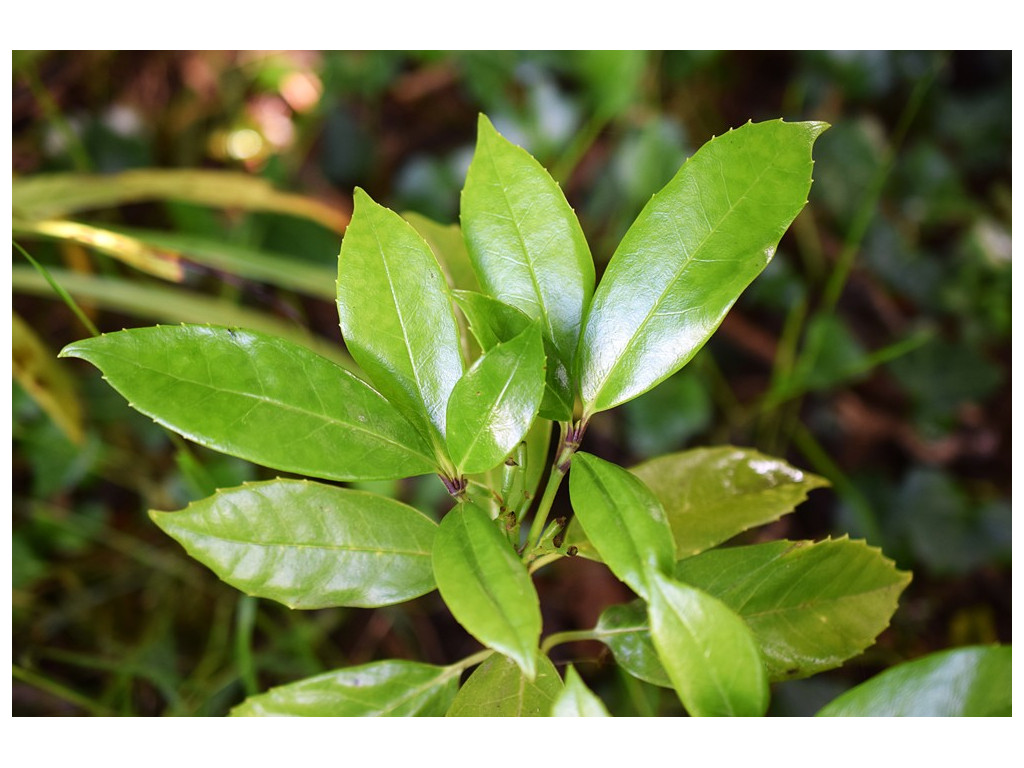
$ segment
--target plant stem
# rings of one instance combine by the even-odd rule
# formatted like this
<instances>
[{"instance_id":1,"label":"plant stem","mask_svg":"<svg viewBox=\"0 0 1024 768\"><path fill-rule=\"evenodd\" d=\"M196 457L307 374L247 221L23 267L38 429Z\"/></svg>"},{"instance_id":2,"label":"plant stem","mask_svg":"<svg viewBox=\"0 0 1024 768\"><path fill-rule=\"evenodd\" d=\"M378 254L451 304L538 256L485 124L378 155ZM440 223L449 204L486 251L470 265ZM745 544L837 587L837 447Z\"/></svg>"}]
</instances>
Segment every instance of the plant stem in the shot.
<instances>
[{"instance_id":1,"label":"plant stem","mask_svg":"<svg viewBox=\"0 0 1024 768\"><path fill-rule=\"evenodd\" d=\"M257 602L255 598L247 595L241 595L238 602L236 617L235 654L240 677L247 696L255 695L259 690L255 666L252 651L252 639L256 616Z\"/></svg>"},{"instance_id":2,"label":"plant stem","mask_svg":"<svg viewBox=\"0 0 1024 768\"><path fill-rule=\"evenodd\" d=\"M567 474L572 456L578 448L587 425L587 418L585 417L575 424L564 422L560 424L561 433L560 448L554 462L542 497L537 508L524 551L528 553L536 546L544 530L555 496L563 478Z\"/></svg>"},{"instance_id":3,"label":"plant stem","mask_svg":"<svg viewBox=\"0 0 1024 768\"><path fill-rule=\"evenodd\" d=\"M583 630L567 631L555 633L548 636L542 641L540 648L541 652L546 654L554 647L563 643L591 640L599 640L601 634L592 629L590 630Z\"/></svg>"},{"instance_id":4,"label":"plant stem","mask_svg":"<svg viewBox=\"0 0 1024 768\"><path fill-rule=\"evenodd\" d=\"M494 651L490 649L485 649L461 660L447 667L452 673L460 673L466 669L484 661L492 655Z\"/></svg>"},{"instance_id":5,"label":"plant stem","mask_svg":"<svg viewBox=\"0 0 1024 768\"><path fill-rule=\"evenodd\" d=\"M12 678L36 688L83 709L95 716L109 716L113 714L107 707L83 696L61 684L16 665L12 665Z\"/></svg>"},{"instance_id":6,"label":"plant stem","mask_svg":"<svg viewBox=\"0 0 1024 768\"><path fill-rule=\"evenodd\" d=\"M99 331L84 312L66 290L56 282L47 269L33 258L20 244L12 240L14 246L32 265L49 284L62 300L72 311L93 337L101 335Z\"/></svg>"}]
</instances>

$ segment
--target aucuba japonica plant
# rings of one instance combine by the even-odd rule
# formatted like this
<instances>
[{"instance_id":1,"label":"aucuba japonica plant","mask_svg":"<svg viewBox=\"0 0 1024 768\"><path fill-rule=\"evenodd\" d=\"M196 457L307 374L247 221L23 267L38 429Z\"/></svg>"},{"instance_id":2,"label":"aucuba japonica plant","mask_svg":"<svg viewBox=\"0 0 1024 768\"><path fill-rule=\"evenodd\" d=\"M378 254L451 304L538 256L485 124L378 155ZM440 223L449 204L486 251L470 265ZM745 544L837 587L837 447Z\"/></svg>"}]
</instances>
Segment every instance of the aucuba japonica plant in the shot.
<instances>
[{"instance_id":1,"label":"aucuba japonica plant","mask_svg":"<svg viewBox=\"0 0 1024 768\"><path fill-rule=\"evenodd\" d=\"M753 450L726 446L669 454L627 469L580 450L591 417L647 392L685 365L708 340L740 293L768 265L783 234L808 200L814 143L825 123L751 122L706 143L646 205L617 248L595 289L595 264L579 223L557 184L527 152L509 143L481 115L477 145L461 198L461 245L434 239L359 190L338 259L337 303L342 336L359 370L348 370L289 341L246 330L192 325L127 330L73 343L61 355L89 360L135 408L196 443L278 470L340 483L437 474L454 501L441 522L395 499L322 481L278 479L225 489L178 512L151 512L153 521L226 582L249 594L308 609L336 606L377 607L409 601L436 589L454 617L484 648L449 667L394 659L330 672L251 696L232 712L239 715L606 715L607 709L570 666L562 677L547 655L560 641L588 638L604 641L626 673L674 690L690 715L764 715L771 682L809 676L859 654L886 627L909 576L863 542L846 539L718 547L736 534L789 513L823 480ZM532 573L569 555L601 561L638 596L633 603L609 606L593 629L545 636ZM556 492L567 474L573 519L549 519ZM549 457L553 424L560 434Z\"/></svg>"}]
</instances>

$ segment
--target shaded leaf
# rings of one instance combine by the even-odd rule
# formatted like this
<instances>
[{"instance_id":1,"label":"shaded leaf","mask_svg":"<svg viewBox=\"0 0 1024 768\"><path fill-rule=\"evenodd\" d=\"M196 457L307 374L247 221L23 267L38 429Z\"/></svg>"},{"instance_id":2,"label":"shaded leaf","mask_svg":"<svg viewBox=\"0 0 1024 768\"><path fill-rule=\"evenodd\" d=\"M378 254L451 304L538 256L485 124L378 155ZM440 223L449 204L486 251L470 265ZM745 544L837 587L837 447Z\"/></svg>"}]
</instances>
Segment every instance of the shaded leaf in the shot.
<instances>
[{"instance_id":1,"label":"shaded leaf","mask_svg":"<svg viewBox=\"0 0 1024 768\"><path fill-rule=\"evenodd\" d=\"M220 491L177 512L149 512L155 523L181 544L191 556L213 570L225 582L251 595L272 599L291 607L312 609L337 606L376 607L406 601L431 591L435 586L430 556L437 525L414 508L372 493L302 481L273 480Z\"/></svg>"},{"instance_id":2,"label":"shaded leaf","mask_svg":"<svg viewBox=\"0 0 1024 768\"><path fill-rule=\"evenodd\" d=\"M411 226L393 212L375 203L362 189L355 190L355 210L340 250L337 300L342 333L349 350L374 385L431 440L439 457L444 457L445 412L450 393L463 372L460 338L447 283L431 250Z\"/></svg>"},{"instance_id":3,"label":"shaded leaf","mask_svg":"<svg viewBox=\"0 0 1024 768\"><path fill-rule=\"evenodd\" d=\"M572 665L567 670L564 687L552 707L551 716L560 717L606 717L610 716L602 701L586 686Z\"/></svg>"},{"instance_id":4,"label":"shaded leaf","mask_svg":"<svg viewBox=\"0 0 1024 768\"><path fill-rule=\"evenodd\" d=\"M688 713L693 716L761 716L766 712L769 699L768 681L757 645L750 631L739 616L721 602L699 590L653 571L650 577L652 592L648 608L653 642L667 674Z\"/></svg>"},{"instance_id":5,"label":"shaded leaf","mask_svg":"<svg viewBox=\"0 0 1024 768\"><path fill-rule=\"evenodd\" d=\"M563 687L557 671L547 656L537 653L535 661L536 675L532 680L526 676L517 662L500 654L494 654L476 669L461 688L447 713L451 717L529 717L547 716Z\"/></svg>"},{"instance_id":6,"label":"shaded leaf","mask_svg":"<svg viewBox=\"0 0 1024 768\"><path fill-rule=\"evenodd\" d=\"M468 632L486 646L510 657L519 664L528 679L535 679L537 650L541 627L541 616L537 594L525 567L509 543L486 513L471 503L462 503L448 513L442 521L434 546L432 559L435 578L442 597L455 618Z\"/></svg>"},{"instance_id":7,"label":"shaded leaf","mask_svg":"<svg viewBox=\"0 0 1024 768\"><path fill-rule=\"evenodd\" d=\"M1010 646L978 646L939 652L892 667L841 695L818 712L818 716L876 717L917 717L1012 716L1012 652Z\"/></svg>"},{"instance_id":8,"label":"shaded leaf","mask_svg":"<svg viewBox=\"0 0 1024 768\"><path fill-rule=\"evenodd\" d=\"M640 464L631 469L650 489L663 505L675 537L677 558L687 557L717 545L750 528L773 521L790 512L805 499L810 490L827 485L824 479L797 469L783 461L746 448L723 446L697 449L662 456Z\"/></svg>"},{"instance_id":9,"label":"shaded leaf","mask_svg":"<svg viewBox=\"0 0 1024 768\"><path fill-rule=\"evenodd\" d=\"M635 600L629 603L609 606L601 614L595 628L596 638L605 644L612 652L616 662L628 673L639 679L657 686L671 688L672 684L658 656L649 631L650 626L645 603L641 600Z\"/></svg>"},{"instance_id":10,"label":"shaded leaf","mask_svg":"<svg viewBox=\"0 0 1024 768\"><path fill-rule=\"evenodd\" d=\"M706 143L648 203L618 246L596 291L580 340L577 364L585 415L606 410L644 393L685 365L713 333L741 292L768 264L782 235L805 204L811 181L811 145L827 126L819 122L785 123L780 120L742 126Z\"/></svg>"},{"instance_id":11,"label":"shaded leaf","mask_svg":"<svg viewBox=\"0 0 1024 768\"><path fill-rule=\"evenodd\" d=\"M670 573L674 562L674 547L671 530L659 502L637 477L621 467L580 451L573 457L569 479L571 499L575 515L588 539L614 574L640 595L649 597L649 573L654 570Z\"/></svg>"},{"instance_id":12,"label":"shaded leaf","mask_svg":"<svg viewBox=\"0 0 1024 768\"><path fill-rule=\"evenodd\" d=\"M316 717L369 716L442 716L449 707L458 689L458 670L403 660L387 660L326 673L272 689L267 692L250 697L230 711L232 716L312 716Z\"/></svg>"},{"instance_id":13,"label":"shaded leaf","mask_svg":"<svg viewBox=\"0 0 1024 768\"><path fill-rule=\"evenodd\" d=\"M594 264L578 221L557 184L532 156L501 137L484 115L480 115L477 144L462 196L461 219L467 248L484 292L525 312L530 318L541 321L543 333L553 344L557 354L548 366L558 372L554 381L568 385L582 320L594 290ZM572 416L572 389L561 389L561 401L569 407L555 417L564 421Z\"/></svg>"},{"instance_id":14,"label":"shaded leaf","mask_svg":"<svg viewBox=\"0 0 1024 768\"><path fill-rule=\"evenodd\" d=\"M224 272L324 299L334 300L336 292L334 266L309 262L305 259L194 234L119 227L115 230L147 245L176 253L190 261Z\"/></svg>"},{"instance_id":15,"label":"shaded leaf","mask_svg":"<svg viewBox=\"0 0 1024 768\"><path fill-rule=\"evenodd\" d=\"M83 358L100 368L107 380L133 407L180 434L207 447L280 470L336 480L379 479L425 474L435 470L427 447L417 433L387 401L360 380L329 361L300 346L262 333L205 326L148 327L108 334L67 345L60 356Z\"/></svg>"},{"instance_id":16,"label":"shaded leaf","mask_svg":"<svg viewBox=\"0 0 1024 768\"><path fill-rule=\"evenodd\" d=\"M505 344L499 344L487 351L459 381L452 391L447 410L447 440L451 458L460 472L475 473L486 471L500 464L526 435L536 417L544 389L545 361L539 327L535 324Z\"/></svg>"},{"instance_id":17,"label":"shaded leaf","mask_svg":"<svg viewBox=\"0 0 1024 768\"><path fill-rule=\"evenodd\" d=\"M885 629L897 607L898 596L910 581L910 574L899 570L877 549L846 538L815 543L779 541L749 546L717 549L678 562L674 576L714 596L741 615L753 633L761 649L769 677L772 681L804 677L841 665L846 660L860 654Z\"/></svg>"},{"instance_id":18,"label":"shaded leaf","mask_svg":"<svg viewBox=\"0 0 1024 768\"><path fill-rule=\"evenodd\" d=\"M14 378L72 442L80 444L84 441L81 407L72 383L66 372L56 361L56 357L23 319L16 313L12 313L12 373Z\"/></svg>"},{"instance_id":19,"label":"shaded leaf","mask_svg":"<svg viewBox=\"0 0 1024 768\"><path fill-rule=\"evenodd\" d=\"M505 303L484 294L470 291L454 291L453 297L465 316L471 332L483 351L488 351L498 344L510 340L524 331L532 322L525 313ZM569 417L564 415L572 411L571 387L566 369L557 365L552 365L550 361L557 359L557 352L549 338L543 336L544 350L547 360L544 396L538 412L542 418L558 421Z\"/></svg>"}]
</instances>

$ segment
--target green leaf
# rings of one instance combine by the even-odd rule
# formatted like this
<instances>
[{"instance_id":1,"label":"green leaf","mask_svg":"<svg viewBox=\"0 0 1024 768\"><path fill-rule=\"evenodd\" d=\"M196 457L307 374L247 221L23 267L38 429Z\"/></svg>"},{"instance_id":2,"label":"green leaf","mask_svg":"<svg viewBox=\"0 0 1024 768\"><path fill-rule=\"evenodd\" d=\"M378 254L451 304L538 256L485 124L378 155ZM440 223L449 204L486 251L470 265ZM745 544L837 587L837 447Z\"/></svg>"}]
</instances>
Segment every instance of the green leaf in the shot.
<instances>
[{"instance_id":1,"label":"green leaf","mask_svg":"<svg viewBox=\"0 0 1024 768\"><path fill-rule=\"evenodd\" d=\"M453 296L466 318L471 332L485 353L500 343L508 341L523 332L533 321L523 312L490 296L470 291L454 291ZM555 421L568 419L572 412L573 399L571 386L566 369L549 363L547 367L544 396L539 411L541 417ZM548 361L557 359L558 354L550 340L544 335L544 353Z\"/></svg>"},{"instance_id":2,"label":"green leaf","mask_svg":"<svg viewBox=\"0 0 1024 768\"><path fill-rule=\"evenodd\" d=\"M356 189L353 215L340 250L337 300L342 333L350 352L374 385L432 441L439 458L444 456L445 413L450 394L463 372L459 333L447 284L432 250L410 225L393 212L375 203L362 189Z\"/></svg>"},{"instance_id":3,"label":"green leaf","mask_svg":"<svg viewBox=\"0 0 1024 768\"><path fill-rule=\"evenodd\" d=\"M762 654L770 681L803 678L838 666L866 649L887 626L896 608L898 596L910 581L910 574L899 571L879 551L859 542L842 539L816 543L780 541L748 546L713 550L677 563L674 577L713 596L740 615L752 632ZM617 662L630 674L652 684L670 687L670 683L656 655L642 601L605 608L595 628L600 640L610 648Z\"/></svg>"},{"instance_id":4,"label":"green leaf","mask_svg":"<svg viewBox=\"0 0 1024 768\"><path fill-rule=\"evenodd\" d=\"M760 646L769 677L772 681L804 677L839 666L846 660L860 654L885 629L897 607L898 597L910 581L910 573L900 571L875 548L845 538L814 543L779 541L762 544L713 550L677 563L675 577L716 597L744 618Z\"/></svg>"},{"instance_id":5,"label":"green leaf","mask_svg":"<svg viewBox=\"0 0 1024 768\"><path fill-rule=\"evenodd\" d=\"M417 510L391 499L366 492L303 481L273 480L221 491L178 512L150 511L153 521L183 546L190 555L212 569L225 582L251 595L272 599L294 608L312 609L338 606L375 607L407 601L435 589L430 553L438 525Z\"/></svg>"},{"instance_id":6,"label":"green leaf","mask_svg":"<svg viewBox=\"0 0 1024 768\"><path fill-rule=\"evenodd\" d=\"M771 522L790 512L807 497L808 491L829 484L824 479L792 467L782 460L770 457L751 449L722 446L696 449L662 456L635 466L630 470L648 486L664 507L675 537L677 558L687 557L717 545L750 528Z\"/></svg>"},{"instance_id":7,"label":"green leaf","mask_svg":"<svg viewBox=\"0 0 1024 768\"><path fill-rule=\"evenodd\" d=\"M335 480L383 479L430 473L435 469L426 443L388 402L357 378L331 362L292 342L251 331L185 325L128 330L76 342L63 349L61 357L81 357L100 368L108 382L136 409L182 435L205 446L276 469Z\"/></svg>"},{"instance_id":8,"label":"green leaf","mask_svg":"<svg viewBox=\"0 0 1024 768\"><path fill-rule=\"evenodd\" d=\"M570 475L570 495L575 515L587 537L613 573L640 595L648 597L650 593L649 575L652 570L670 573L674 562L674 546L671 529L659 502L637 477L621 467L584 452L579 452L572 459Z\"/></svg>"},{"instance_id":9,"label":"green leaf","mask_svg":"<svg viewBox=\"0 0 1024 768\"><path fill-rule=\"evenodd\" d=\"M663 687L672 688L672 683L659 659L649 631L650 626L646 606L642 600L635 600L629 603L609 606L601 614L595 628L596 639L600 640L611 650L616 662L627 672L640 680Z\"/></svg>"},{"instance_id":10,"label":"green leaf","mask_svg":"<svg viewBox=\"0 0 1024 768\"><path fill-rule=\"evenodd\" d=\"M766 712L769 698L768 681L757 645L750 631L739 616L721 602L700 590L673 580L655 571L650 576L652 591L649 607L652 640L664 667L683 705L691 716L761 716Z\"/></svg>"},{"instance_id":11,"label":"green leaf","mask_svg":"<svg viewBox=\"0 0 1024 768\"><path fill-rule=\"evenodd\" d=\"M355 373L358 367L339 344L315 335L291 321L287 321L264 312L242 307L223 299L160 283L144 284L139 281L112 277L99 277L67 270L49 269L50 276L70 294L99 308L153 321L196 323L244 328L272 335L304 346ZM43 276L30 267L13 266L11 274L13 291L52 299L59 298Z\"/></svg>"},{"instance_id":12,"label":"green leaf","mask_svg":"<svg viewBox=\"0 0 1024 768\"><path fill-rule=\"evenodd\" d=\"M607 410L649 390L686 364L713 333L741 292L767 266L784 232L805 204L811 181L811 146L828 125L819 122L785 123L780 120L743 126L705 144L648 203L618 246L596 291L580 340L577 364L585 415Z\"/></svg>"},{"instance_id":13,"label":"green leaf","mask_svg":"<svg viewBox=\"0 0 1024 768\"><path fill-rule=\"evenodd\" d=\"M464 473L484 472L500 464L526 435L536 417L544 390L545 360L539 327L535 323L516 337L487 351L459 381L452 391L447 410L447 437L450 454L457 468Z\"/></svg>"},{"instance_id":14,"label":"green leaf","mask_svg":"<svg viewBox=\"0 0 1024 768\"><path fill-rule=\"evenodd\" d=\"M434 544L432 560L435 578L442 597L457 621L481 643L514 659L529 679L535 679L537 650L541 627L541 616L537 594L525 567L509 543L486 513L471 503L462 503L444 516Z\"/></svg>"},{"instance_id":15,"label":"green leaf","mask_svg":"<svg viewBox=\"0 0 1024 768\"><path fill-rule=\"evenodd\" d=\"M232 716L312 716L316 717L401 716L442 716L451 705L458 687L459 670L403 660L387 660L330 672L271 689L264 693L250 697L230 711Z\"/></svg>"},{"instance_id":16,"label":"green leaf","mask_svg":"<svg viewBox=\"0 0 1024 768\"><path fill-rule=\"evenodd\" d=\"M530 326L533 321L523 312L499 300L477 292L465 290L454 290L453 297L460 309L466 317L470 330L484 352L488 351L500 343L508 341L517 336Z\"/></svg>"},{"instance_id":17,"label":"green leaf","mask_svg":"<svg viewBox=\"0 0 1024 768\"><path fill-rule=\"evenodd\" d=\"M556 373L555 380L567 384L582 321L594 291L594 267L592 257L578 221L557 184L534 158L499 135L485 116L480 115L477 146L462 195L461 220L467 247L484 292L525 312L532 319L541 321L544 336L553 343L557 355L548 364ZM561 390L568 408L556 415L557 420L567 421L572 415L572 390Z\"/></svg>"},{"instance_id":18,"label":"green leaf","mask_svg":"<svg viewBox=\"0 0 1024 768\"><path fill-rule=\"evenodd\" d=\"M567 671L563 689L552 707L551 715L557 717L606 717L610 716L602 701L586 686L574 668L570 665Z\"/></svg>"},{"instance_id":19,"label":"green leaf","mask_svg":"<svg viewBox=\"0 0 1024 768\"><path fill-rule=\"evenodd\" d=\"M975 646L934 653L893 667L841 695L818 712L818 716L877 717L917 717L1012 716L1012 654L1010 646Z\"/></svg>"},{"instance_id":20,"label":"green leaf","mask_svg":"<svg viewBox=\"0 0 1024 768\"><path fill-rule=\"evenodd\" d=\"M494 654L476 669L463 685L447 713L448 717L539 717L548 715L563 686L557 671L548 657L536 652L536 676L531 679L525 675L517 662L500 654Z\"/></svg>"}]
</instances>

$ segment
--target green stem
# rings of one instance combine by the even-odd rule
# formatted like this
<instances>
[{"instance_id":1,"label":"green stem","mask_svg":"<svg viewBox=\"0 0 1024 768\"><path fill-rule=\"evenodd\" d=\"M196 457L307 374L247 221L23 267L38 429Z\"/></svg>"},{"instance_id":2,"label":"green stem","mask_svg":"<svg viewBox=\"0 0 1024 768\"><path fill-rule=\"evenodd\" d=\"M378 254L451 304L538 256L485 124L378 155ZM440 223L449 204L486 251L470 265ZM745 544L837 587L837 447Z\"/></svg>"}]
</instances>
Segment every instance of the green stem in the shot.
<instances>
[{"instance_id":1,"label":"green stem","mask_svg":"<svg viewBox=\"0 0 1024 768\"><path fill-rule=\"evenodd\" d=\"M528 567L528 571L531 575L545 565L556 561L567 555L565 555L559 552L554 552L542 556L531 562Z\"/></svg>"},{"instance_id":2,"label":"green stem","mask_svg":"<svg viewBox=\"0 0 1024 768\"><path fill-rule=\"evenodd\" d=\"M256 598L242 594L238 601L236 617L235 654L240 677L242 681L246 695L251 696L259 692L257 677L252 651L252 641L256 615L257 603Z\"/></svg>"},{"instance_id":3,"label":"green stem","mask_svg":"<svg viewBox=\"0 0 1024 768\"><path fill-rule=\"evenodd\" d=\"M99 336L100 332L66 290L56 282L47 269L33 258L20 244L12 240L14 246L32 265L42 276L82 323L92 336Z\"/></svg>"},{"instance_id":4,"label":"green stem","mask_svg":"<svg viewBox=\"0 0 1024 768\"><path fill-rule=\"evenodd\" d=\"M466 669L484 661L495 652L491 649L485 649L461 660L447 667L450 672L460 674Z\"/></svg>"},{"instance_id":5,"label":"green stem","mask_svg":"<svg viewBox=\"0 0 1024 768\"><path fill-rule=\"evenodd\" d=\"M544 639L541 644L540 649L542 653L548 654L552 648L558 645L573 642L591 640L599 640L601 635L597 630L585 630L565 631L551 634Z\"/></svg>"}]
</instances>

